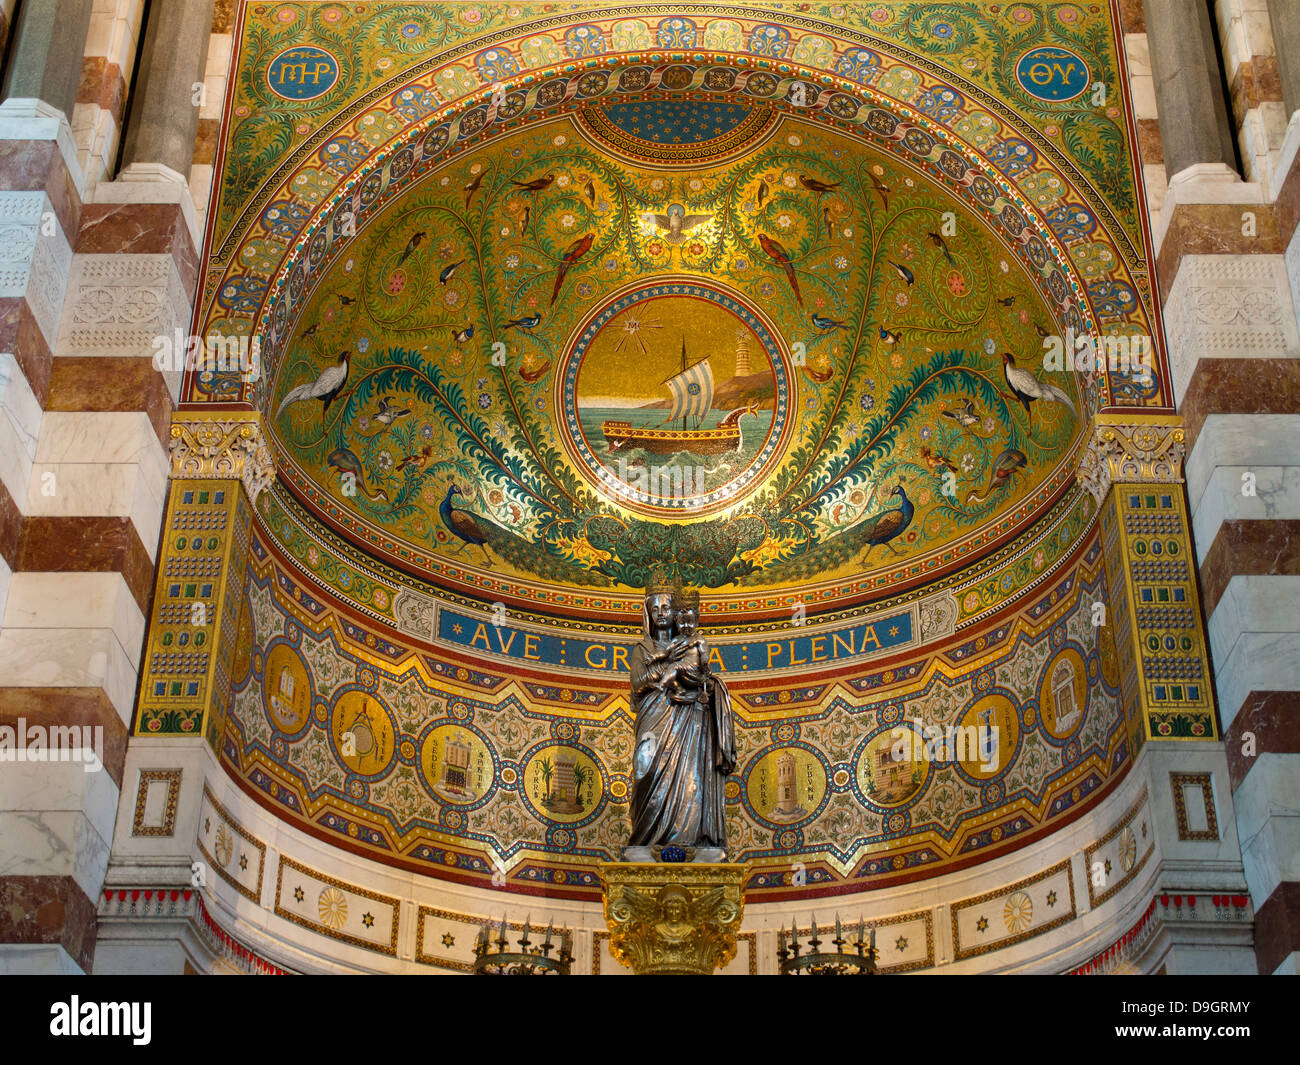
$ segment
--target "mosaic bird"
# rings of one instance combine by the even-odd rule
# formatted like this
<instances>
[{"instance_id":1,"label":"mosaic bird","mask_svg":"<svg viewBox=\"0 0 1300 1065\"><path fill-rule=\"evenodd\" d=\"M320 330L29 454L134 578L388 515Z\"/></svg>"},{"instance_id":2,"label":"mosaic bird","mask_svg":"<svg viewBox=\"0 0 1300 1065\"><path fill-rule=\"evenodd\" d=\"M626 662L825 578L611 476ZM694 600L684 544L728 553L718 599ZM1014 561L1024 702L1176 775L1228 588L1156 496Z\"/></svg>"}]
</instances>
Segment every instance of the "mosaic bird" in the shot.
<instances>
[{"instance_id":1,"label":"mosaic bird","mask_svg":"<svg viewBox=\"0 0 1300 1065\"><path fill-rule=\"evenodd\" d=\"M915 278L913 273L909 268L890 259L888 261L895 270L900 279L904 281L907 286L912 286L915 282Z\"/></svg>"},{"instance_id":2,"label":"mosaic bird","mask_svg":"<svg viewBox=\"0 0 1300 1065\"><path fill-rule=\"evenodd\" d=\"M1034 326L1037 333L1040 338L1046 338L1050 335L1048 331L1042 327L1039 323L1035 322Z\"/></svg>"},{"instance_id":3,"label":"mosaic bird","mask_svg":"<svg viewBox=\"0 0 1300 1065\"><path fill-rule=\"evenodd\" d=\"M411 414L411 410L407 408L395 407L389 396L382 396L379 400L379 408L372 418L381 424L389 425Z\"/></svg>"},{"instance_id":4,"label":"mosaic bird","mask_svg":"<svg viewBox=\"0 0 1300 1065\"><path fill-rule=\"evenodd\" d=\"M453 338L458 346L467 342L474 336L475 328L471 323L465 329L453 331Z\"/></svg>"},{"instance_id":5,"label":"mosaic bird","mask_svg":"<svg viewBox=\"0 0 1300 1065\"><path fill-rule=\"evenodd\" d=\"M542 317L541 312L536 312L531 315L515 320L513 320L505 324L502 331L514 328L518 328L529 332L534 329L540 324Z\"/></svg>"},{"instance_id":6,"label":"mosaic bird","mask_svg":"<svg viewBox=\"0 0 1300 1065\"><path fill-rule=\"evenodd\" d=\"M565 277L571 266L590 250L594 241L594 233L590 233L570 244L561 261L557 274L550 302L553 306L561 288Z\"/></svg>"},{"instance_id":7,"label":"mosaic bird","mask_svg":"<svg viewBox=\"0 0 1300 1065\"><path fill-rule=\"evenodd\" d=\"M453 278L456 271L466 260L462 259L445 267L440 273L438 279L440 284L444 286Z\"/></svg>"},{"instance_id":8,"label":"mosaic bird","mask_svg":"<svg viewBox=\"0 0 1300 1065\"><path fill-rule=\"evenodd\" d=\"M954 421L963 429L969 428L979 423L981 419L971 399L966 396L958 401L958 407L954 409L946 409L941 412L941 416Z\"/></svg>"},{"instance_id":9,"label":"mosaic bird","mask_svg":"<svg viewBox=\"0 0 1300 1065\"><path fill-rule=\"evenodd\" d=\"M882 198L882 206L888 208L888 196L892 191L889 186L882 183L874 177L869 178L870 186Z\"/></svg>"},{"instance_id":10,"label":"mosaic bird","mask_svg":"<svg viewBox=\"0 0 1300 1065\"><path fill-rule=\"evenodd\" d=\"M474 195L478 191L487 172L485 169L462 187L465 194L465 207L468 207Z\"/></svg>"},{"instance_id":11,"label":"mosaic bird","mask_svg":"<svg viewBox=\"0 0 1300 1065\"><path fill-rule=\"evenodd\" d=\"M406 261L407 258L417 250L426 237L426 233L423 230L414 234L408 241L397 263L399 266Z\"/></svg>"},{"instance_id":12,"label":"mosaic bird","mask_svg":"<svg viewBox=\"0 0 1300 1065\"><path fill-rule=\"evenodd\" d=\"M543 176L526 182L515 181L511 180L513 185L532 194L547 189L555 180L555 173L549 172Z\"/></svg>"},{"instance_id":13,"label":"mosaic bird","mask_svg":"<svg viewBox=\"0 0 1300 1065\"><path fill-rule=\"evenodd\" d=\"M1052 384L1039 382L1032 373L1025 369L1017 367L1013 356L1008 352L1004 352L1002 356L1004 364L1004 377L1012 393L1025 409L1032 426L1032 416L1031 403L1038 399L1050 403L1060 403L1068 408L1077 421L1078 414L1067 393Z\"/></svg>"},{"instance_id":14,"label":"mosaic bird","mask_svg":"<svg viewBox=\"0 0 1300 1065\"><path fill-rule=\"evenodd\" d=\"M767 182L761 179L757 190L756 201L756 211L760 211L770 195L770 188Z\"/></svg>"},{"instance_id":15,"label":"mosaic bird","mask_svg":"<svg viewBox=\"0 0 1300 1065\"><path fill-rule=\"evenodd\" d=\"M936 248L939 248L950 265L956 265L945 239L939 233L931 232L927 232L926 236Z\"/></svg>"},{"instance_id":16,"label":"mosaic bird","mask_svg":"<svg viewBox=\"0 0 1300 1065\"><path fill-rule=\"evenodd\" d=\"M838 329L848 331L849 327L843 322L816 314L811 314L810 319L815 327L824 332L828 332Z\"/></svg>"},{"instance_id":17,"label":"mosaic bird","mask_svg":"<svg viewBox=\"0 0 1300 1065\"><path fill-rule=\"evenodd\" d=\"M874 546L885 545L896 554L903 554L890 542L904 532L911 523L914 513L914 505L908 498L902 485L897 485L890 494L901 497L900 507L888 509L870 519L859 528L860 537L866 540L867 547L862 557L864 561Z\"/></svg>"},{"instance_id":18,"label":"mosaic bird","mask_svg":"<svg viewBox=\"0 0 1300 1065\"><path fill-rule=\"evenodd\" d=\"M778 264L783 270L792 287L798 303L802 307L802 299L793 265L788 252L780 243L766 234L759 233L759 242L764 252Z\"/></svg>"},{"instance_id":19,"label":"mosaic bird","mask_svg":"<svg viewBox=\"0 0 1300 1065\"><path fill-rule=\"evenodd\" d=\"M893 345L898 343L901 339L901 333L892 331L886 328L882 325L878 325L878 330L881 341L887 345Z\"/></svg>"},{"instance_id":20,"label":"mosaic bird","mask_svg":"<svg viewBox=\"0 0 1300 1065\"><path fill-rule=\"evenodd\" d=\"M319 322L312 324L308 329L304 330L301 336L303 339L309 338L315 334L319 327Z\"/></svg>"},{"instance_id":21,"label":"mosaic bird","mask_svg":"<svg viewBox=\"0 0 1300 1065\"><path fill-rule=\"evenodd\" d=\"M339 294L338 297L341 307L350 306L357 301L353 298L343 294Z\"/></svg>"},{"instance_id":22,"label":"mosaic bird","mask_svg":"<svg viewBox=\"0 0 1300 1065\"><path fill-rule=\"evenodd\" d=\"M828 241L833 239L834 233L834 221L829 206L824 206L822 211L823 217L823 221L826 227Z\"/></svg>"},{"instance_id":23,"label":"mosaic bird","mask_svg":"<svg viewBox=\"0 0 1300 1065\"><path fill-rule=\"evenodd\" d=\"M666 214L652 214L653 221L659 227L668 231L664 239L670 245L679 245L685 242L692 230L713 219L713 214L686 214L683 205L673 203L667 209Z\"/></svg>"},{"instance_id":24,"label":"mosaic bird","mask_svg":"<svg viewBox=\"0 0 1300 1065\"><path fill-rule=\"evenodd\" d=\"M405 455L394 468L394 473L400 473L409 466L421 471L426 468L433 455L433 446L424 444L418 451Z\"/></svg>"},{"instance_id":25,"label":"mosaic bird","mask_svg":"<svg viewBox=\"0 0 1300 1065\"><path fill-rule=\"evenodd\" d=\"M590 205L595 208L596 202L596 192L594 184L590 176L586 174L579 175L579 180L583 182L582 190Z\"/></svg>"},{"instance_id":26,"label":"mosaic bird","mask_svg":"<svg viewBox=\"0 0 1300 1065\"><path fill-rule=\"evenodd\" d=\"M1016 297L1013 294L1012 296L997 299L996 302L1005 307L1009 308L1014 305Z\"/></svg>"},{"instance_id":27,"label":"mosaic bird","mask_svg":"<svg viewBox=\"0 0 1300 1065\"><path fill-rule=\"evenodd\" d=\"M358 457L349 448L341 447L331 452L326 460L327 465L345 475L350 475L365 496L373 501L388 501L389 497L383 488L371 490L366 484L364 470Z\"/></svg>"},{"instance_id":28,"label":"mosaic bird","mask_svg":"<svg viewBox=\"0 0 1300 1065\"><path fill-rule=\"evenodd\" d=\"M921 449L922 460L929 469L936 470L942 469L952 472L955 476L958 471L949 459L940 452L933 451L927 446L923 445Z\"/></svg>"},{"instance_id":29,"label":"mosaic bird","mask_svg":"<svg viewBox=\"0 0 1300 1065\"><path fill-rule=\"evenodd\" d=\"M800 184L805 188L818 194L819 196L840 187L841 182L827 183L805 174L801 174L799 178Z\"/></svg>"},{"instance_id":30,"label":"mosaic bird","mask_svg":"<svg viewBox=\"0 0 1300 1065\"><path fill-rule=\"evenodd\" d=\"M484 545L486 537L475 515L465 510L454 507L452 499L455 494L466 494L453 482L449 487L446 496L439 507L439 513L448 531L463 542L459 550L463 552L469 545L479 546L483 553L486 565L492 565Z\"/></svg>"},{"instance_id":31,"label":"mosaic bird","mask_svg":"<svg viewBox=\"0 0 1300 1065\"><path fill-rule=\"evenodd\" d=\"M1010 483L1010 479L1013 474L1027 465L1027 458L1023 452L1013 448L1002 451L995 459L991 471L990 483L982 493L970 492L965 499L967 503L984 503L993 492L1006 488Z\"/></svg>"},{"instance_id":32,"label":"mosaic bird","mask_svg":"<svg viewBox=\"0 0 1300 1065\"><path fill-rule=\"evenodd\" d=\"M352 354L351 349L346 349L339 354L336 364L323 370L315 381L309 382L291 389L285 396L276 412L277 421L289 405L311 399L318 399L323 403L322 416L327 412L329 407L346 383Z\"/></svg>"}]
</instances>

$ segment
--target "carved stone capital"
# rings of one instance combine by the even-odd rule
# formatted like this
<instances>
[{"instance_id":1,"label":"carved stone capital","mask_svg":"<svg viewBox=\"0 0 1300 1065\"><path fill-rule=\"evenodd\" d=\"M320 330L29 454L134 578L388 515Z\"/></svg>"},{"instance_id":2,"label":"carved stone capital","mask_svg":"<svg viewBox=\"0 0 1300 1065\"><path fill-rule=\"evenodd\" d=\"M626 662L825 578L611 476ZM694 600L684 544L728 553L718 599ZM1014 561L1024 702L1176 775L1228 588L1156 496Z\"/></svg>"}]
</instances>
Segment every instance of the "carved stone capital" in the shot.
<instances>
[{"instance_id":1,"label":"carved stone capital","mask_svg":"<svg viewBox=\"0 0 1300 1065\"><path fill-rule=\"evenodd\" d=\"M1178 415L1134 414L1100 414L1095 417L1092 438L1081 459L1078 476L1081 484L1088 489L1100 507L1113 483L1179 483L1183 482L1182 465L1186 450L1183 423Z\"/></svg>"},{"instance_id":2,"label":"carved stone capital","mask_svg":"<svg viewBox=\"0 0 1300 1065\"><path fill-rule=\"evenodd\" d=\"M172 477L188 479L237 479L242 482L251 501L255 504L259 493L270 484L275 474L273 457L263 432L260 413L252 412L203 412L185 411L175 414L170 429L169 447Z\"/></svg>"},{"instance_id":3,"label":"carved stone capital","mask_svg":"<svg viewBox=\"0 0 1300 1065\"><path fill-rule=\"evenodd\" d=\"M748 865L701 863L603 863L600 870L604 886L604 906L612 956L638 974L710 974L728 964L737 952L737 936L743 916L742 888L748 876Z\"/></svg>"}]
</instances>

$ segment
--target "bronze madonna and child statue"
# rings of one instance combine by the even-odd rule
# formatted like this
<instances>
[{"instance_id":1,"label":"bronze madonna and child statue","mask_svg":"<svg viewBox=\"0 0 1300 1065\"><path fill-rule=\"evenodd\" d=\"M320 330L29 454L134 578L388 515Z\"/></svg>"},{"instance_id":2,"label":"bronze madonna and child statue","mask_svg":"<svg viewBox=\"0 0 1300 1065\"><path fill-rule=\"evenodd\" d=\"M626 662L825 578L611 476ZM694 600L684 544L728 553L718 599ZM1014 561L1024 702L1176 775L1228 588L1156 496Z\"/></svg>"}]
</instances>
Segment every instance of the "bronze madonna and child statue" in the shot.
<instances>
[{"instance_id":1,"label":"bronze madonna and child statue","mask_svg":"<svg viewBox=\"0 0 1300 1065\"><path fill-rule=\"evenodd\" d=\"M700 607L699 592L657 580L646 590L643 615L644 636L630 655L631 704L635 714L636 735L632 767L631 834L622 859L629 862L651 862L660 858L684 860L689 847L696 862L726 861L725 785L736 764L735 730L729 693L724 681L709 669L709 646L697 630Z\"/></svg>"}]
</instances>

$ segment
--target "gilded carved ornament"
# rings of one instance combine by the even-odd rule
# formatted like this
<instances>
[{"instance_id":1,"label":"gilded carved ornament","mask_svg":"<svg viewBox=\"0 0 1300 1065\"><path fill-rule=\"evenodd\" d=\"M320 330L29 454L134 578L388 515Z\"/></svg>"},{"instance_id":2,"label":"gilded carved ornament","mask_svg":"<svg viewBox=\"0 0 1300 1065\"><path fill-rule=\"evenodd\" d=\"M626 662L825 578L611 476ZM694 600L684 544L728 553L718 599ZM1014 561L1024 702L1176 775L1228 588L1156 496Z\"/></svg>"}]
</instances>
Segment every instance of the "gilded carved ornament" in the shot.
<instances>
[{"instance_id":1,"label":"gilded carved ornament","mask_svg":"<svg viewBox=\"0 0 1300 1065\"><path fill-rule=\"evenodd\" d=\"M1081 458L1078 479L1100 506L1113 483L1179 483L1183 482L1182 465L1186 453L1185 434L1181 417L1174 415L1098 415L1094 422L1092 437Z\"/></svg>"},{"instance_id":2,"label":"gilded carved ornament","mask_svg":"<svg viewBox=\"0 0 1300 1065\"><path fill-rule=\"evenodd\" d=\"M186 412L174 418L170 428L169 448L171 463L171 476L175 479L237 479L242 482L251 501L255 504L259 493L270 484L275 474L274 462L258 414Z\"/></svg>"},{"instance_id":3,"label":"gilded carved ornament","mask_svg":"<svg viewBox=\"0 0 1300 1065\"><path fill-rule=\"evenodd\" d=\"M737 954L737 936L743 917L742 887L748 874L748 865L701 863L607 863L601 866L606 921L610 932L610 953L637 974L710 974L727 965Z\"/></svg>"}]
</instances>

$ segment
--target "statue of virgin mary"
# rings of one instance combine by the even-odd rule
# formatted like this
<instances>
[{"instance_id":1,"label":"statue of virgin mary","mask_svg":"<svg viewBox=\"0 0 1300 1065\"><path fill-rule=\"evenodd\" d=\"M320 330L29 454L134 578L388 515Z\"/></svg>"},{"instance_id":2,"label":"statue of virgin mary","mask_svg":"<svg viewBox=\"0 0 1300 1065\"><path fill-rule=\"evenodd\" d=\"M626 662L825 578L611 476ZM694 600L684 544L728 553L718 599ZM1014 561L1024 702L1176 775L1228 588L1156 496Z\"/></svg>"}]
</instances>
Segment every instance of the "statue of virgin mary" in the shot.
<instances>
[{"instance_id":1,"label":"statue of virgin mary","mask_svg":"<svg viewBox=\"0 0 1300 1065\"><path fill-rule=\"evenodd\" d=\"M653 848L671 845L694 848L696 861L725 861L725 783L736 762L734 724L726 683L709 671L707 644L697 632L699 595L659 581L647 589L643 614L644 636L630 654L631 700L636 717L631 810L632 830L623 858L630 861L653 861Z\"/></svg>"}]
</instances>

